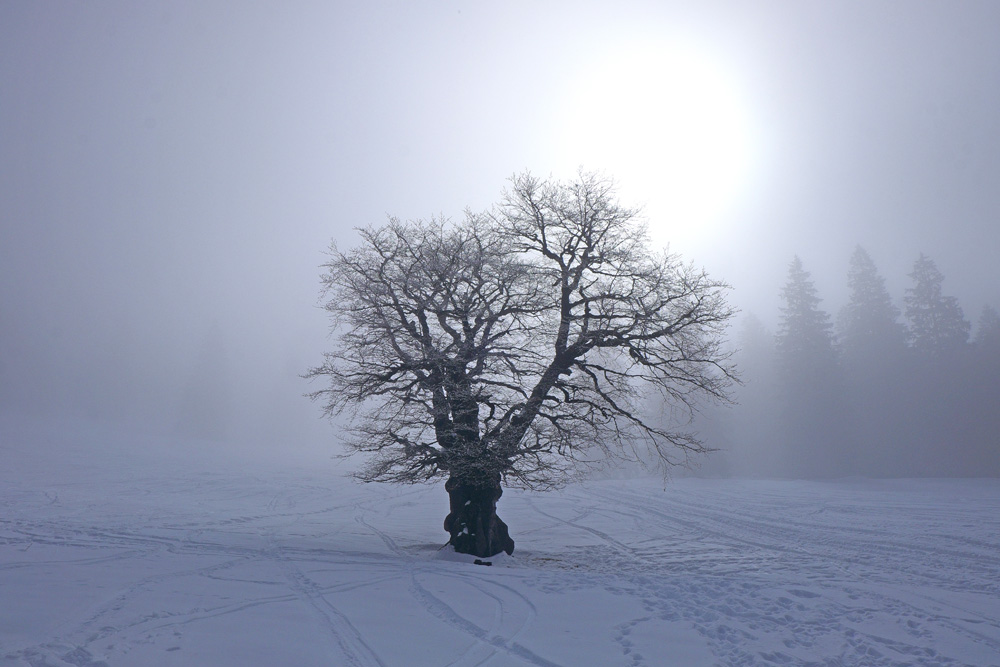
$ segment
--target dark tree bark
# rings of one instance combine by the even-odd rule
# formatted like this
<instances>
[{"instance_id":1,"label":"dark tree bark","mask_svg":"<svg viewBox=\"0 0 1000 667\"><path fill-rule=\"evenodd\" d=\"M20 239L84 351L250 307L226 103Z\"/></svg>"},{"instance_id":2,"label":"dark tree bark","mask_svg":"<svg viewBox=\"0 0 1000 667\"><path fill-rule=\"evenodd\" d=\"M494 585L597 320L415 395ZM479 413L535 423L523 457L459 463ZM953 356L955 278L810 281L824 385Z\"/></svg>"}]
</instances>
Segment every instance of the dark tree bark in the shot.
<instances>
[{"instance_id":1,"label":"dark tree bark","mask_svg":"<svg viewBox=\"0 0 1000 667\"><path fill-rule=\"evenodd\" d=\"M450 512L445 519L444 528L451 536L449 542L457 552L485 558L494 556L504 551L509 555L514 551L514 541L510 538L507 525L496 515L496 504L502 494L502 490L499 475L494 481L489 481L478 484L466 482L455 477L450 477L445 486L450 498Z\"/></svg>"}]
</instances>

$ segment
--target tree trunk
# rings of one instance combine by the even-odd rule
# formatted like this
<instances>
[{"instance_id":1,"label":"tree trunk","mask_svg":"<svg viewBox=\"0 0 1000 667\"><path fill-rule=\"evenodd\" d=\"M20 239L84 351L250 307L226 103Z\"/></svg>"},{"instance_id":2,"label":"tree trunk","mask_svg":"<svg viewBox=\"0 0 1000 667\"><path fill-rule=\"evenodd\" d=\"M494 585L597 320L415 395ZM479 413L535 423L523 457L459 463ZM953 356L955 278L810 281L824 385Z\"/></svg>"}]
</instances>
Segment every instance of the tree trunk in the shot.
<instances>
[{"instance_id":1,"label":"tree trunk","mask_svg":"<svg viewBox=\"0 0 1000 667\"><path fill-rule=\"evenodd\" d=\"M450 498L450 512L444 521L444 529L452 535L448 543L453 545L456 552L468 554L483 558L495 556L503 551L510 555L514 549L514 541L509 537L508 526L496 515L496 503L502 495L502 489L498 480L484 484L474 484L455 477L450 477L445 486Z\"/></svg>"}]
</instances>

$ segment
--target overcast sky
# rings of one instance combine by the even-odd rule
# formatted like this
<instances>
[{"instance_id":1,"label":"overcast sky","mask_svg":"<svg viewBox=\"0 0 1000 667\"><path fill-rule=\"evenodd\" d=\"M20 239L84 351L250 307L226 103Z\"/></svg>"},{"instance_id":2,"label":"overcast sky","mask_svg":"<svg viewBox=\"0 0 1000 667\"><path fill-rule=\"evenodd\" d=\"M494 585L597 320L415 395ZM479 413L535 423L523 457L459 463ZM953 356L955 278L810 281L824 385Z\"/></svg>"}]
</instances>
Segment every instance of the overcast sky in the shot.
<instances>
[{"instance_id":1,"label":"overcast sky","mask_svg":"<svg viewBox=\"0 0 1000 667\"><path fill-rule=\"evenodd\" d=\"M503 2L240 3L194 2L0 2L0 403L5 409L135 420L196 435L294 440L326 437L299 374L320 361L328 325L317 305L319 267L331 238L349 247L355 226L381 223L387 214L413 219L488 207L514 172L570 177L578 166L604 170L619 181L623 200L644 206L654 238L734 285L733 302L773 324L788 263L797 252L834 313L842 302L848 258L858 242L869 250L899 301L918 253L929 253L973 322L986 302L1000 307L1000 2Z\"/></svg>"}]
</instances>

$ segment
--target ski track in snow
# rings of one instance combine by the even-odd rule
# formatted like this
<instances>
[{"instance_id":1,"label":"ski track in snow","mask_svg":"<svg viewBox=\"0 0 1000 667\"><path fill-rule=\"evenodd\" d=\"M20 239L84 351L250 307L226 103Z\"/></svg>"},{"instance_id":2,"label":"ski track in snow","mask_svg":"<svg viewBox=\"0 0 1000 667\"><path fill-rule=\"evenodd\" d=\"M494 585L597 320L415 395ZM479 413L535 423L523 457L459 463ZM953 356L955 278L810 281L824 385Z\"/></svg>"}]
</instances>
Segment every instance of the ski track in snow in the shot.
<instances>
[{"instance_id":1,"label":"ski track in snow","mask_svg":"<svg viewBox=\"0 0 1000 667\"><path fill-rule=\"evenodd\" d=\"M0 482L0 664L42 667L118 665L339 664L360 667L419 665L476 667L580 665L1000 665L1000 480L941 480L810 482L687 480L594 481L549 494L508 491L498 506L518 545L513 557L500 556L489 569L442 549L447 498L442 487L359 486L342 478L301 471L260 474L175 472L171 474L111 475L97 481L41 472L28 480L11 473Z\"/></svg>"}]
</instances>

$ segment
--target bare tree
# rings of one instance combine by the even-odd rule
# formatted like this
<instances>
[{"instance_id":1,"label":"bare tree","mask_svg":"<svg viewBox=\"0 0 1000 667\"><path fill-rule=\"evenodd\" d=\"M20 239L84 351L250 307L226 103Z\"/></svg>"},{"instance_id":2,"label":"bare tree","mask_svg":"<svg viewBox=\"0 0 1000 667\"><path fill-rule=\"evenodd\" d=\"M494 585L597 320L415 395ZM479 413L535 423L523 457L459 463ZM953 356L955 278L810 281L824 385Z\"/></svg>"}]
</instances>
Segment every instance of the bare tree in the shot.
<instances>
[{"instance_id":1,"label":"bare tree","mask_svg":"<svg viewBox=\"0 0 1000 667\"><path fill-rule=\"evenodd\" d=\"M460 223L391 221L384 227L362 229L362 245L344 253L333 246L322 283L340 344L307 377L324 377L329 385L311 395L324 401L327 414L352 413L348 448L369 455L368 464L357 474L361 480L412 483L446 476L451 510L444 523L456 551L486 557L514 549L506 525L495 515L503 484L548 489L565 483L579 466L615 457L629 457L642 442L668 467L706 449L691 433L663 428L639 410L645 388L658 391L670 406L692 411L699 396L724 401L734 375L722 345L725 325L733 313L723 297L728 287L668 254L652 254L636 211L618 205L610 181L584 173L572 183L546 182L526 174L513 178L500 203L489 213L467 213Z\"/></svg>"}]
</instances>

